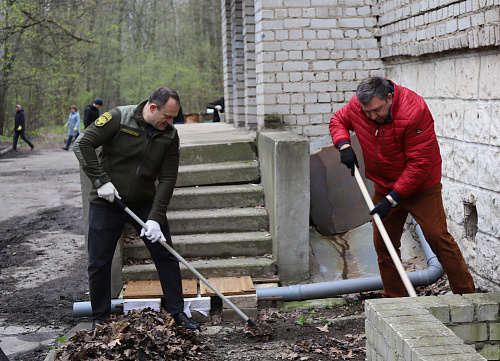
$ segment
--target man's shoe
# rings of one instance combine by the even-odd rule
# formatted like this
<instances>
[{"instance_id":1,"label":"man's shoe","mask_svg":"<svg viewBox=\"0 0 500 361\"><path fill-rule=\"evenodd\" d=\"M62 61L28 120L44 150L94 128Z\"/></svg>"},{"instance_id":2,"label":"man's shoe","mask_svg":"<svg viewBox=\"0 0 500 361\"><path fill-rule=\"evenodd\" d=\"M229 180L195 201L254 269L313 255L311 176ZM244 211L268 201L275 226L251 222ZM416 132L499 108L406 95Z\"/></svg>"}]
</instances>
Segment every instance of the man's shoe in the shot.
<instances>
[{"instance_id":1,"label":"man's shoe","mask_svg":"<svg viewBox=\"0 0 500 361\"><path fill-rule=\"evenodd\" d=\"M31 150L32 152L35 146L34 145L31 147Z\"/></svg>"},{"instance_id":2,"label":"man's shoe","mask_svg":"<svg viewBox=\"0 0 500 361\"><path fill-rule=\"evenodd\" d=\"M93 323L92 329L95 329L105 321L99 320L94 320Z\"/></svg>"},{"instance_id":3,"label":"man's shoe","mask_svg":"<svg viewBox=\"0 0 500 361\"><path fill-rule=\"evenodd\" d=\"M68 148L64 147L62 147L62 149L68 151Z\"/></svg>"},{"instance_id":4,"label":"man's shoe","mask_svg":"<svg viewBox=\"0 0 500 361\"><path fill-rule=\"evenodd\" d=\"M177 325L181 326L184 324L185 328L193 330L200 329L200 327L197 322L187 317L184 312L182 312L173 315L174 321L175 321Z\"/></svg>"}]
</instances>

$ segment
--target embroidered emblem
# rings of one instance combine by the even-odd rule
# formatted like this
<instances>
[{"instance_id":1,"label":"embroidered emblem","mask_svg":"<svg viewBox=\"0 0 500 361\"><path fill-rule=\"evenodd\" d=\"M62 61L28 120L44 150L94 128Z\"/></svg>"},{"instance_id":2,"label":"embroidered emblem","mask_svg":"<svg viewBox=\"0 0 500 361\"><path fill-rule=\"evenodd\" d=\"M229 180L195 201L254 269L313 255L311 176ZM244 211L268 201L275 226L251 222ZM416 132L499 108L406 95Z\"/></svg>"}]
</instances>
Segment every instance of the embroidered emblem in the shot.
<instances>
[{"instance_id":1,"label":"embroidered emblem","mask_svg":"<svg viewBox=\"0 0 500 361\"><path fill-rule=\"evenodd\" d=\"M98 126L102 126L108 122L112 119L112 115L108 112L106 112L100 116L95 122L95 125Z\"/></svg>"},{"instance_id":2,"label":"embroidered emblem","mask_svg":"<svg viewBox=\"0 0 500 361\"><path fill-rule=\"evenodd\" d=\"M121 131L128 134L138 137L140 134L137 132L130 130L129 129L121 128L120 131Z\"/></svg>"},{"instance_id":3,"label":"embroidered emblem","mask_svg":"<svg viewBox=\"0 0 500 361\"><path fill-rule=\"evenodd\" d=\"M418 134L419 134L423 131L421 129L417 129L416 132Z\"/></svg>"}]
</instances>

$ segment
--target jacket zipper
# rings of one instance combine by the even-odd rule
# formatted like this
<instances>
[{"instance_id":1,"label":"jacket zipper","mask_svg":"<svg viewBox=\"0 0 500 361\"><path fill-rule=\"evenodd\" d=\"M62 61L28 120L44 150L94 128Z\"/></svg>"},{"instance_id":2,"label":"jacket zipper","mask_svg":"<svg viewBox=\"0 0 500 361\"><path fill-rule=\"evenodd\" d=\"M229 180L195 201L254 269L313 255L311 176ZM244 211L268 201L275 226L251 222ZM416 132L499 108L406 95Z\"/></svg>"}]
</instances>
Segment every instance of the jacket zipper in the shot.
<instances>
[{"instance_id":1,"label":"jacket zipper","mask_svg":"<svg viewBox=\"0 0 500 361\"><path fill-rule=\"evenodd\" d=\"M145 157L148 152L150 141L154 136L154 135L150 137L152 138L146 140L146 148L144 153L138 166L137 167L134 178L134 183L132 188L134 193L135 193L135 189L137 182L138 177L141 167L142 164Z\"/></svg>"}]
</instances>

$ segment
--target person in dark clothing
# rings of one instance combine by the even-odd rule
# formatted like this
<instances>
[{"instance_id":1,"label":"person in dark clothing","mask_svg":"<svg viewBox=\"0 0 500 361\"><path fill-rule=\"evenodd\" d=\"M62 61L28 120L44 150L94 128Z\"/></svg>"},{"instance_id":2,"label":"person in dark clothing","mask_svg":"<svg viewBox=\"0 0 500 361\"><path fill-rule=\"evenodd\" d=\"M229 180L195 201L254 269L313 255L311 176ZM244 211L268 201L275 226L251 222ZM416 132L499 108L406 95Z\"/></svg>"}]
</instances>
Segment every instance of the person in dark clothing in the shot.
<instances>
[{"instance_id":1,"label":"person in dark clothing","mask_svg":"<svg viewBox=\"0 0 500 361\"><path fill-rule=\"evenodd\" d=\"M84 118L83 120L84 124L84 128L86 128L90 126L98 117L99 119L99 109L102 105L103 103L102 99L98 98L91 104L90 104L85 108L84 113Z\"/></svg>"},{"instance_id":2,"label":"person in dark clothing","mask_svg":"<svg viewBox=\"0 0 500 361\"><path fill-rule=\"evenodd\" d=\"M224 113L224 97L219 98L212 101L207 104L207 109L214 109L213 122L220 122L220 118L219 113Z\"/></svg>"},{"instance_id":3,"label":"person in dark clothing","mask_svg":"<svg viewBox=\"0 0 500 361\"><path fill-rule=\"evenodd\" d=\"M87 128L83 132L74 143L73 150L85 173L93 184L89 196L88 261L89 286L94 326L110 318L111 304L111 270L113 255L125 223L131 224L138 232L148 248L156 266L162 287L166 308L178 325L184 324L187 329L198 329L199 325L184 314L184 302L182 291L181 275L178 260L157 241L161 240L173 246L166 214L177 178L179 165L179 137L176 129L172 124L179 111L180 101L178 94L172 88L162 87L153 91L149 97L137 105L120 106L106 112ZM123 210L114 205L115 198L121 199L134 213L144 221L147 227L143 228ZM102 151L97 155L95 150L102 145Z\"/></svg>"},{"instance_id":4,"label":"person in dark clothing","mask_svg":"<svg viewBox=\"0 0 500 361\"><path fill-rule=\"evenodd\" d=\"M173 123L176 124L183 124L185 123L185 119L182 111L182 107L180 105L179 110L179 112L177 116L173 119Z\"/></svg>"},{"instance_id":5,"label":"person in dark clothing","mask_svg":"<svg viewBox=\"0 0 500 361\"><path fill-rule=\"evenodd\" d=\"M20 137L30 146L31 150L35 149L33 144L28 138L25 133L25 120L24 111L19 104L15 106L16 113L15 118L15 124L13 140L13 150L17 152L17 148L18 138Z\"/></svg>"}]
</instances>

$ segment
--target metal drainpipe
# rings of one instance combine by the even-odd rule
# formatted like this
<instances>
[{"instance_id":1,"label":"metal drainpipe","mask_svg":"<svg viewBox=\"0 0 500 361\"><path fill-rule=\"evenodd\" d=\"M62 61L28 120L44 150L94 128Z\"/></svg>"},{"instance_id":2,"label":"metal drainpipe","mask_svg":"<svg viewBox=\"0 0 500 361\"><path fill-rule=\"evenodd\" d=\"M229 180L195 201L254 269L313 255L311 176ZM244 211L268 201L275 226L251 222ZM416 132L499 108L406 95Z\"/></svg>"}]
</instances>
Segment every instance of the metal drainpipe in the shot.
<instances>
[{"instance_id":1,"label":"metal drainpipe","mask_svg":"<svg viewBox=\"0 0 500 361\"><path fill-rule=\"evenodd\" d=\"M371 277L325 282L312 284L296 285L263 289L257 289L256 292L259 300L271 300L298 301L311 299L326 298L338 295L379 290L383 289L382 281L380 275ZM416 227L416 231L422 247L427 259L428 269L422 270L407 273L413 286L426 286L431 284L441 278L444 273L442 266L426 241L419 225L411 218Z\"/></svg>"}]
</instances>

